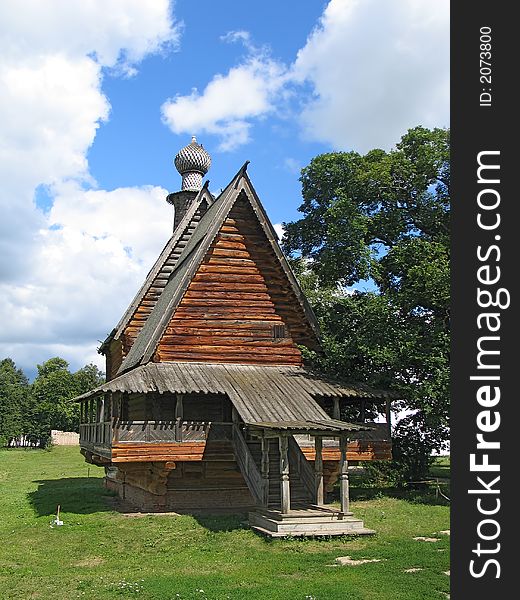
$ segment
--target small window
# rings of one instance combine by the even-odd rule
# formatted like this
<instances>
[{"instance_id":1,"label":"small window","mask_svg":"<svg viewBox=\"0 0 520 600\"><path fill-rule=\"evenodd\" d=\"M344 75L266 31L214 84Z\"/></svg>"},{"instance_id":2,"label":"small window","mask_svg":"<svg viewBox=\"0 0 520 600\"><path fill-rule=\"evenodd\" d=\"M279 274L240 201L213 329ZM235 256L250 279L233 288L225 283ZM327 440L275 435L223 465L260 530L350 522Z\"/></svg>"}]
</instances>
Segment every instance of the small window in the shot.
<instances>
[{"instance_id":1,"label":"small window","mask_svg":"<svg viewBox=\"0 0 520 600\"><path fill-rule=\"evenodd\" d=\"M272 333L273 339L282 339L287 337L286 332L286 328L284 324L280 324L282 325L273 325L272 328Z\"/></svg>"}]
</instances>

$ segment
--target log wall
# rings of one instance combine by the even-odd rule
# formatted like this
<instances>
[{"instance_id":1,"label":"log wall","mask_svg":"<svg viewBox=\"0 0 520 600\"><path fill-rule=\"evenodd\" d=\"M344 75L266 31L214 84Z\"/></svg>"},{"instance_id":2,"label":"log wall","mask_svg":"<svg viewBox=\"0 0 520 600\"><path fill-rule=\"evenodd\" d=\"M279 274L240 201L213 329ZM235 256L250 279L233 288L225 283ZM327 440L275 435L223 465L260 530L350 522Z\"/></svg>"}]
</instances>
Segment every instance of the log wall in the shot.
<instances>
[{"instance_id":1,"label":"log wall","mask_svg":"<svg viewBox=\"0 0 520 600\"><path fill-rule=\"evenodd\" d=\"M291 336L293 329L301 330L303 326L295 323L304 320L294 312L299 310L296 299L259 223L248 202L240 200L232 210L212 244L159 343L154 361L180 361L225 362L245 364L302 364L301 353ZM281 335L273 326L283 326Z\"/></svg>"}]
</instances>

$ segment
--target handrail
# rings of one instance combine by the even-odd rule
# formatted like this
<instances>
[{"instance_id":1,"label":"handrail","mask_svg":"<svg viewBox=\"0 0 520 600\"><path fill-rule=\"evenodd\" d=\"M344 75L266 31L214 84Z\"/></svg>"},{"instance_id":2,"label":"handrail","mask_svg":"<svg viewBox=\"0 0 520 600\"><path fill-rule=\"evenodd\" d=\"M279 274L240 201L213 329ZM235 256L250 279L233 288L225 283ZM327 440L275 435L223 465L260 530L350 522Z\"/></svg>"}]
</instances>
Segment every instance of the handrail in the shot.
<instances>
[{"instance_id":1,"label":"handrail","mask_svg":"<svg viewBox=\"0 0 520 600\"><path fill-rule=\"evenodd\" d=\"M232 441L231 422L203 421L187 420L178 418L172 420L168 419L146 420L127 420L115 419L112 421L80 424L80 443L84 443L108 445L122 443L162 443L199 442L211 439Z\"/></svg>"},{"instance_id":2,"label":"handrail","mask_svg":"<svg viewBox=\"0 0 520 600\"><path fill-rule=\"evenodd\" d=\"M263 504L265 496L265 486L268 485L268 481L264 480L258 467L255 462L252 454L239 428L238 424L234 423L232 431L232 437L236 460L243 475L247 485L258 504Z\"/></svg>"}]
</instances>

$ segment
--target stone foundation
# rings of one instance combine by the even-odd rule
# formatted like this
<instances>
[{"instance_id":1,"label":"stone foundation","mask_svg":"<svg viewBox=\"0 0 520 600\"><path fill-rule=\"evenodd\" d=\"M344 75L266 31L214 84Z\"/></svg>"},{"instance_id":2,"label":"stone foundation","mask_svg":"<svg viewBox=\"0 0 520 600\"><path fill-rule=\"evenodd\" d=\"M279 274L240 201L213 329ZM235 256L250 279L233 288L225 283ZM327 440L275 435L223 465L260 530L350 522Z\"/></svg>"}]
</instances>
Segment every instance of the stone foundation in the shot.
<instances>
[{"instance_id":1,"label":"stone foundation","mask_svg":"<svg viewBox=\"0 0 520 600\"><path fill-rule=\"evenodd\" d=\"M178 462L174 469L165 467L169 463L136 463L117 467L106 468L105 487L117 493L125 502L143 512L176 512L187 513L201 511L247 512L255 507L255 502L241 474L232 468L225 469L228 474L225 481L215 475L222 475L224 464L206 463L197 465L202 470L198 473L194 464L185 466Z\"/></svg>"}]
</instances>

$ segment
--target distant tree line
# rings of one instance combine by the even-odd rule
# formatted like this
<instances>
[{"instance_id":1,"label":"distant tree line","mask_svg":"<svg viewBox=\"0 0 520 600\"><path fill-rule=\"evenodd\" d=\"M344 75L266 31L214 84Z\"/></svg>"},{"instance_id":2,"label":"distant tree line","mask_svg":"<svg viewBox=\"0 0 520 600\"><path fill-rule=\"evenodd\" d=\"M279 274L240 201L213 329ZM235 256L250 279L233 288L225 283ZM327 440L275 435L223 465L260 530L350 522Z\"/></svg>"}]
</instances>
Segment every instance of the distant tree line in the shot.
<instances>
[{"instance_id":1,"label":"distant tree line","mask_svg":"<svg viewBox=\"0 0 520 600\"><path fill-rule=\"evenodd\" d=\"M104 374L93 364L87 365L73 373L69 369L68 361L55 356L37 367L38 374L31 384L22 370L18 368L11 358L6 358L0 361L0 446L13 445L23 439L35 445L44 447L50 442L50 430L79 431L79 404L69 401L74 397L90 390L104 382Z\"/></svg>"}]
</instances>

